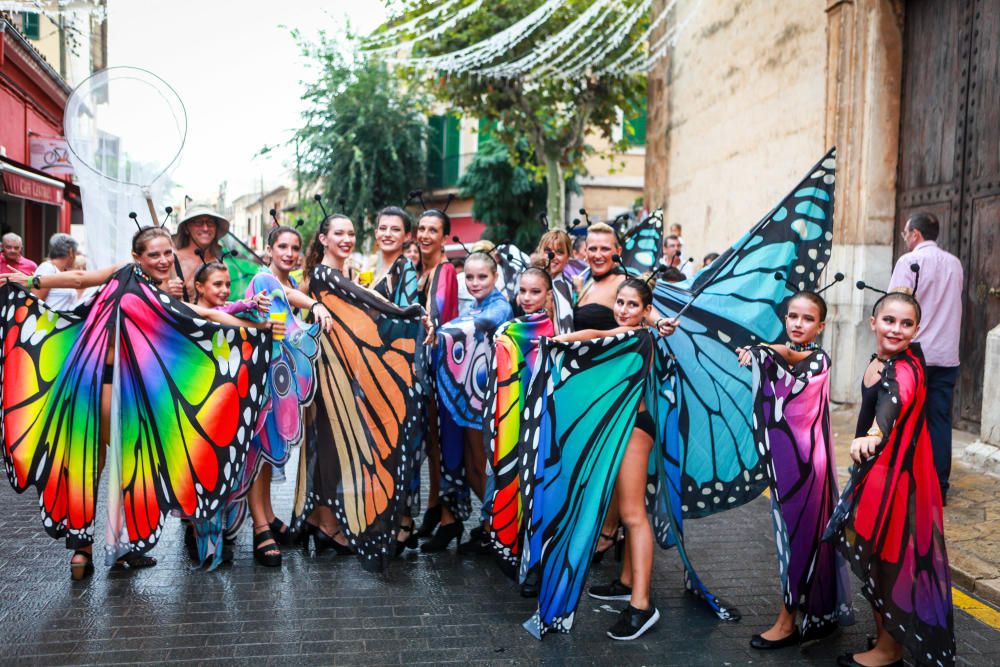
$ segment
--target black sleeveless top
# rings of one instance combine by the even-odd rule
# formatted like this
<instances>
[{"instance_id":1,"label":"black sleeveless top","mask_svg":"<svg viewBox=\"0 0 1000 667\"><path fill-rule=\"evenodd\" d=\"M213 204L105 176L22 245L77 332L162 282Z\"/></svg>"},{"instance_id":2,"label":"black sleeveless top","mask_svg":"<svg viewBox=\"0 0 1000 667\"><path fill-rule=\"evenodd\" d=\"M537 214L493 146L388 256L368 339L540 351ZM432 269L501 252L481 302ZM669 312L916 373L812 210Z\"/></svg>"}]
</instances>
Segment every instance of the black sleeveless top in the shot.
<instances>
[{"instance_id":1,"label":"black sleeveless top","mask_svg":"<svg viewBox=\"0 0 1000 667\"><path fill-rule=\"evenodd\" d=\"M864 437L875 421L880 379L876 383L871 386L865 386L862 378L861 395L861 400L856 428L855 437Z\"/></svg>"},{"instance_id":2,"label":"black sleeveless top","mask_svg":"<svg viewBox=\"0 0 1000 667\"><path fill-rule=\"evenodd\" d=\"M603 331L614 329L618 327L612 309L604 305L596 303L591 303L580 306L578 304L574 310L574 330L579 331L586 329L605 330Z\"/></svg>"}]
</instances>

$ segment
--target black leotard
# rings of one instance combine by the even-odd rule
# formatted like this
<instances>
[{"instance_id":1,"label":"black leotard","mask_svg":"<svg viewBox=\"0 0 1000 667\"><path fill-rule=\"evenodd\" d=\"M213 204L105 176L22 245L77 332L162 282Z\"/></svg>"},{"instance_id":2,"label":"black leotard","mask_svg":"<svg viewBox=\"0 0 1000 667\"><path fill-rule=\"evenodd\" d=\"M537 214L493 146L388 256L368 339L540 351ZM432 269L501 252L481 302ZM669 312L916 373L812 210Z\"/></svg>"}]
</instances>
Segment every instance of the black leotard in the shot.
<instances>
[{"instance_id":1,"label":"black leotard","mask_svg":"<svg viewBox=\"0 0 1000 667\"><path fill-rule=\"evenodd\" d=\"M870 386L865 386L863 378L861 389L861 400L856 428L855 437L861 437L865 436L875 421L879 382L881 382L881 377L876 383Z\"/></svg>"}]
</instances>

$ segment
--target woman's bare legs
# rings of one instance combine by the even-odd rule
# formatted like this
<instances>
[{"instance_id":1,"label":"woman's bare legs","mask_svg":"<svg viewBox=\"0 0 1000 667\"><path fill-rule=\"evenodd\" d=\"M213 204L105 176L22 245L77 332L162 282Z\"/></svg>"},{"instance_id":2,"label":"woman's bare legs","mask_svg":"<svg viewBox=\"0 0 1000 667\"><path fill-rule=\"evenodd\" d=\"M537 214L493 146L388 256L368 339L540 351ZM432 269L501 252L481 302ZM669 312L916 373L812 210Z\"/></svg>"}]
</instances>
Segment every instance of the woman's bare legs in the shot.
<instances>
[{"instance_id":1,"label":"woman's bare legs","mask_svg":"<svg viewBox=\"0 0 1000 667\"><path fill-rule=\"evenodd\" d=\"M653 534L646 511L645 496L649 455L653 443L649 435L639 429L633 429L618 474L617 487L619 495L619 509L622 523L626 529L626 565L632 590L630 606L643 610L650 608L650 584L653 554Z\"/></svg>"},{"instance_id":2,"label":"woman's bare legs","mask_svg":"<svg viewBox=\"0 0 1000 667\"><path fill-rule=\"evenodd\" d=\"M254 534L268 530L270 524L275 517L270 505L270 490L271 468L270 464L264 464L257 477L253 482L247 494L247 500L252 519ZM266 555L276 555L281 552L275 541L271 539L264 542L260 546L272 547L266 550Z\"/></svg>"},{"instance_id":3,"label":"woman's bare legs","mask_svg":"<svg viewBox=\"0 0 1000 667\"><path fill-rule=\"evenodd\" d=\"M761 633L761 637L770 641L777 641L787 638L795 632L796 626L796 613L787 609L783 604L777 619L772 627L765 632Z\"/></svg>"},{"instance_id":4,"label":"woman's bare legs","mask_svg":"<svg viewBox=\"0 0 1000 667\"><path fill-rule=\"evenodd\" d=\"M855 661L863 665L875 666L888 664L900 660L903 656L903 646L892 637L882 623L881 615L873 607L873 614L875 619L877 634L876 644L872 649L861 653L855 653L853 657Z\"/></svg>"}]
</instances>

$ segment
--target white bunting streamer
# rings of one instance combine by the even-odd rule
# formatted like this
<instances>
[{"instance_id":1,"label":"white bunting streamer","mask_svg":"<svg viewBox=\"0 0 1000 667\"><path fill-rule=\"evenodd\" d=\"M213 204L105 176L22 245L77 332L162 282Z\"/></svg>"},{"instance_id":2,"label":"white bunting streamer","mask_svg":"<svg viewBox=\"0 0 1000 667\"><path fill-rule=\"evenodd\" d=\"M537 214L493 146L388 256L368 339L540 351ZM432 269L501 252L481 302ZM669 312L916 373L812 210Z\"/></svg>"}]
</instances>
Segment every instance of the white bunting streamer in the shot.
<instances>
[{"instance_id":1,"label":"white bunting streamer","mask_svg":"<svg viewBox=\"0 0 1000 667\"><path fill-rule=\"evenodd\" d=\"M586 76L623 76L647 71L674 46L699 9L703 0L699 0L687 15L654 40L653 35L664 26L675 10L679 0L672 0L633 38L633 32L641 20L649 14L653 0L595 0L565 27L541 39L526 53L515 58L511 55L516 47L538 30L562 7L568 0L546 0L536 9L507 28L486 39L453 52L424 57L408 57L414 44L431 39L445 33L478 11L490 11L489 6L477 0L455 10L456 0L446 1L419 16L367 40L365 52L373 54L395 53L388 61L428 71L469 74L488 79L520 78L527 85L546 79L571 80ZM422 31L418 28L437 18L433 27ZM399 37L406 40L386 45L391 37ZM385 44L379 48L369 48L377 44Z\"/></svg>"}]
</instances>

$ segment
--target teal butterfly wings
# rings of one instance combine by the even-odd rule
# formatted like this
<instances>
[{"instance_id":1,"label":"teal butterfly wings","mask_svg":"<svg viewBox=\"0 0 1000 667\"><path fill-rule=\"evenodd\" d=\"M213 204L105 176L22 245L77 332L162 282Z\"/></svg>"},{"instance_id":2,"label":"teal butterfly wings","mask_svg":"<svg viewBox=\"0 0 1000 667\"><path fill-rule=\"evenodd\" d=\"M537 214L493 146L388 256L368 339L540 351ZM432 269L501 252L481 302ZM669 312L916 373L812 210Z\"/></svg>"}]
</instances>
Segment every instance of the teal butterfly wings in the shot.
<instances>
[{"instance_id":1,"label":"teal butterfly wings","mask_svg":"<svg viewBox=\"0 0 1000 667\"><path fill-rule=\"evenodd\" d=\"M622 253L623 265L628 269L630 274L637 275L652 271L657 265L660 257L663 234L663 218L661 209L658 209L625 234L622 244Z\"/></svg>"},{"instance_id":2,"label":"teal butterfly wings","mask_svg":"<svg viewBox=\"0 0 1000 667\"><path fill-rule=\"evenodd\" d=\"M638 407L647 387L654 347L649 331L637 331L568 345L541 340L536 368L524 401L522 446L526 448L523 466L522 505L530 521L523 544L522 571L537 568L540 580L538 610L523 626L538 639L547 631L569 632L586 577Z\"/></svg>"},{"instance_id":3,"label":"teal butterfly wings","mask_svg":"<svg viewBox=\"0 0 1000 667\"><path fill-rule=\"evenodd\" d=\"M675 410L679 440L677 459L666 462L671 484L676 487L684 517L699 517L743 504L756 497L768 485L761 444L754 440L751 420L753 405L750 375L739 367L733 348L780 338L784 329L781 314L791 291L773 275L780 270L802 289L814 288L829 259L831 250L835 175L835 151L831 150L783 200L736 244L695 277L682 283L658 283L653 304L665 316L675 315L697 294L694 304L686 311L675 334L659 343L677 360L673 388L659 393L660 415Z\"/></svg>"}]
</instances>

